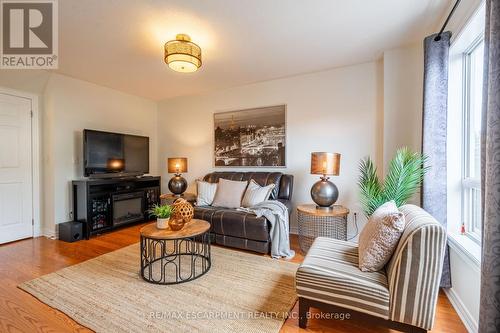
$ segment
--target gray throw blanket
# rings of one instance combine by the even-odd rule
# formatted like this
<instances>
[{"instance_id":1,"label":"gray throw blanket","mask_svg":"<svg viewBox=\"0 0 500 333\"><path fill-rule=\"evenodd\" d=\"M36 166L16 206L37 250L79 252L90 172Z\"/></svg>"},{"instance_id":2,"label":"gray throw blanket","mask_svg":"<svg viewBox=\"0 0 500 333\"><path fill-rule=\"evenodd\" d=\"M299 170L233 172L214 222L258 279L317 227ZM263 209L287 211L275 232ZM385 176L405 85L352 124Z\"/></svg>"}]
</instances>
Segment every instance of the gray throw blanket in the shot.
<instances>
[{"instance_id":1,"label":"gray throw blanket","mask_svg":"<svg viewBox=\"0 0 500 333\"><path fill-rule=\"evenodd\" d=\"M295 253L294 251L290 249L289 232L289 216L287 207L282 203L276 200L268 200L249 208L239 208L238 210L254 214L258 217L264 216L271 224L270 236L271 240L271 256L274 258L278 258L285 257L286 259L290 259L294 257Z\"/></svg>"}]
</instances>

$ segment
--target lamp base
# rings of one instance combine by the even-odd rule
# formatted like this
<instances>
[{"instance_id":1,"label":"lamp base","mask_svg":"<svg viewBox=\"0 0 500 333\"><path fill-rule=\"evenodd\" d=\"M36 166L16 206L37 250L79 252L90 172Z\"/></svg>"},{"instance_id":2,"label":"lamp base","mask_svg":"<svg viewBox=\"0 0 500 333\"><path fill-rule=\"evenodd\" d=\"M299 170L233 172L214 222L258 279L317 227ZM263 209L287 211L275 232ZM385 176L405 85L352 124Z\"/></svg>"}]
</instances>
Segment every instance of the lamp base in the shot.
<instances>
[{"instance_id":1,"label":"lamp base","mask_svg":"<svg viewBox=\"0 0 500 333\"><path fill-rule=\"evenodd\" d=\"M180 196L186 191L187 187L187 183L186 179L181 176L180 174L176 174L175 176L171 178L168 184L168 187L171 192L176 196Z\"/></svg>"},{"instance_id":2,"label":"lamp base","mask_svg":"<svg viewBox=\"0 0 500 333\"><path fill-rule=\"evenodd\" d=\"M339 193L337 188L335 184L329 181L327 177L323 177L313 185L311 189L311 196L313 200L317 205L317 209L333 209L332 205L337 201Z\"/></svg>"},{"instance_id":3,"label":"lamp base","mask_svg":"<svg viewBox=\"0 0 500 333\"><path fill-rule=\"evenodd\" d=\"M316 205L316 209L319 210L329 211L333 210L334 206L335 205L328 206L324 207L326 206L322 206Z\"/></svg>"}]
</instances>

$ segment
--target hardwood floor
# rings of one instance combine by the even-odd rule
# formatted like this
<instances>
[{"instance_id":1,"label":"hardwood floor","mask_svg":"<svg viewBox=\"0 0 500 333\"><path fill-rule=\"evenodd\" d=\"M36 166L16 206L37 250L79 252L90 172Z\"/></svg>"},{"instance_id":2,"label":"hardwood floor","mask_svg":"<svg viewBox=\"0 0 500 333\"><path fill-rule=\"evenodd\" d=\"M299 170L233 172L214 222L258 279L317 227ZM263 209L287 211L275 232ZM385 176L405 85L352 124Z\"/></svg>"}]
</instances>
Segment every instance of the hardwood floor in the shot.
<instances>
[{"instance_id":1,"label":"hardwood floor","mask_svg":"<svg viewBox=\"0 0 500 333\"><path fill-rule=\"evenodd\" d=\"M83 241L72 243L67 243L42 237L24 240L0 246L0 332L90 332L86 328L80 325L64 314L40 302L32 296L17 288L18 284L23 282L123 247L139 241L138 230L145 224L140 224L95 237L88 241ZM293 308L293 316L287 320L281 331L290 333L301 332L356 332L360 333L377 332L396 332L385 328L375 327L366 327L364 322L311 319L307 330L299 329L297 320L298 304ZM460 319L442 291L439 296L435 329L431 332L447 332L454 333L467 332ZM298 249L297 238L292 236L292 247L296 250L297 254L293 261L298 262L303 261L303 256Z\"/></svg>"}]
</instances>

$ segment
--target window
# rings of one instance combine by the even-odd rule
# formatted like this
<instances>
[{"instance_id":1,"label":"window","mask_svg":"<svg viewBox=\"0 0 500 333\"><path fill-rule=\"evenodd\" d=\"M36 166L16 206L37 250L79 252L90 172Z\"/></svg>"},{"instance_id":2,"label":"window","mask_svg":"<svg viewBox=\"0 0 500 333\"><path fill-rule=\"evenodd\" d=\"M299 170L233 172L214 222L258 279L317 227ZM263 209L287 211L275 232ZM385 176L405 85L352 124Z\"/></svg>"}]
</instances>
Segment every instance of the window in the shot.
<instances>
[{"instance_id":1,"label":"window","mask_svg":"<svg viewBox=\"0 0 500 333\"><path fill-rule=\"evenodd\" d=\"M480 147L483 79L484 45L484 21L485 13L484 2L479 7L460 31L451 40L449 68L448 118L447 133L447 189L448 193L447 204L447 221L450 243L468 253L477 263L480 259L481 225L481 186L480 182L481 164L481 154ZM461 234L461 225L465 225L465 235Z\"/></svg>"},{"instance_id":2,"label":"window","mask_svg":"<svg viewBox=\"0 0 500 333\"><path fill-rule=\"evenodd\" d=\"M480 176L481 168L480 164L481 156L480 144L481 134L481 120L482 98L484 41L481 34L463 55L464 74L463 75L463 95L464 99L462 111L463 150L462 155L462 218L467 235L477 242L480 242L481 236L481 199Z\"/></svg>"}]
</instances>

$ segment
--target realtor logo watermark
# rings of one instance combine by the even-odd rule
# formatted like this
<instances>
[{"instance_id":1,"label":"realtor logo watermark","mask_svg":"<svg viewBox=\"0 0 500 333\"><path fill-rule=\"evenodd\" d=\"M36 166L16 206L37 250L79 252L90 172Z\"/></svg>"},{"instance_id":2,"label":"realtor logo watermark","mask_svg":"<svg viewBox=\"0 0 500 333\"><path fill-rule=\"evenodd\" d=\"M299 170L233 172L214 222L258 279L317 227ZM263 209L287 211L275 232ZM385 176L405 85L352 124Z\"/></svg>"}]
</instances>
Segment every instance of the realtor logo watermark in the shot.
<instances>
[{"instance_id":1,"label":"realtor logo watermark","mask_svg":"<svg viewBox=\"0 0 500 333\"><path fill-rule=\"evenodd\" d=\"M0 69L58 69L58 24L57 0L0 0L1 34Z\"/></svg>"}]
</instances>

